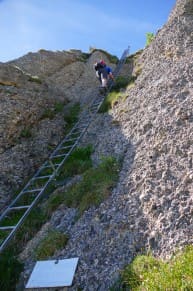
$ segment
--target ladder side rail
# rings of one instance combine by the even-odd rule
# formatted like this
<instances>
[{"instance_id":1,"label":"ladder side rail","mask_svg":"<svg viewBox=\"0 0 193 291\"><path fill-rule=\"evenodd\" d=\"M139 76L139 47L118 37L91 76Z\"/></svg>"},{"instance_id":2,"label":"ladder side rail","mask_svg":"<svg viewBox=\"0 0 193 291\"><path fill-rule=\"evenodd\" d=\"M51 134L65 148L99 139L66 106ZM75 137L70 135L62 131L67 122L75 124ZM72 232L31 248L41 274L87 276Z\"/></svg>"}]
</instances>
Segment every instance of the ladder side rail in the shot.
<instances>
[{"instance_id":1,"label":"ladder side rail","mask_svg":"<svg viewBox=\"0 0 193 291\"><path fill-rule=\"evenodd\" d=\"M17 196L9 205L3 212L0 216L0 223L2 220L7 214L15 203L19 202L18 201L22 196L28 188L33 180L33 179L37 177L37 172L27 183ZM52 175L49 177L52 177L53 173Z\"/></svg>"},{"instance_id":2,"label":"ladder side rail","mask_svg":"<svg viewBox=\"0 0 193 291\"><path fill-rule=\"evenodd\" d=\"M20 219L9 234L5 239L0 246L0 253L8 243L10 240L14 235L17 230L23 223L25 219L30 213L33 207L36 205L42 194L45 190L48 185L49 185L52 180L53 179L49 179L44 187L40 192L34 199L33 201L21 217ZM10 208L10 206L8 210L12 210Z\"/></svg>"}]
</instances>

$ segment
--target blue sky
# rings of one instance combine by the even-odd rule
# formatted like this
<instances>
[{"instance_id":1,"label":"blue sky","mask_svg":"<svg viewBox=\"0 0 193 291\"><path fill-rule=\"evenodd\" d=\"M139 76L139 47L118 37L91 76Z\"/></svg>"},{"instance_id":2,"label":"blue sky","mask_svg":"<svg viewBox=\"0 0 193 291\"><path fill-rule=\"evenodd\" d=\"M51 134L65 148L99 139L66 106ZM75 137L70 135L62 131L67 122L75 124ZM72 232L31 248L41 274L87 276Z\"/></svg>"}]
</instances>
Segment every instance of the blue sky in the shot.
<instances>
[{"instance_id":1,"label":"blue sky","mask_svg":"<svg viewBox=\"0 0 193 291\"><path fill-rule=\"evenodd\" d=\"M88 52L90 47L98 48L105 50L114 55L120 57L123 50L130 45L130 54L144 47L146 39L146 33L151 32L156 33L166 22L172 9L175 4L176 0L130 0L66 0L0 0L0 34L1 38L0 53L0 62L4 62L18 58L30 52L36 52L40 49L43 49L55 51L60 50L79 49L84 52Z\"/></svg>"}]
</instances>

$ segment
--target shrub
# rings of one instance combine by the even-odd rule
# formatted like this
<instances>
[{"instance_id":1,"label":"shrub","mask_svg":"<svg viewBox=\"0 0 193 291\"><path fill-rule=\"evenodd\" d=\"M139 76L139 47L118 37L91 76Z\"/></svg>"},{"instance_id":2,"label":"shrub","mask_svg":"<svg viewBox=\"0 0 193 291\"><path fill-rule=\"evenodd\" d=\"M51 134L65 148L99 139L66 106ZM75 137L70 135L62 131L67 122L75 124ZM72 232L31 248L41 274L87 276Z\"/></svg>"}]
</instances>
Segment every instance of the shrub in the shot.
<instances>
[{"instance_id":1,"label":"shrub","mask_svg":"<svg viewBox=\"0 0 193 291\"><path fill-rule=\"evenodd\" d=\"M147 34L146 32L146 46L147 46L152 42L155 37L153 33L148 32Z\"/></svg>"}]
</instances>

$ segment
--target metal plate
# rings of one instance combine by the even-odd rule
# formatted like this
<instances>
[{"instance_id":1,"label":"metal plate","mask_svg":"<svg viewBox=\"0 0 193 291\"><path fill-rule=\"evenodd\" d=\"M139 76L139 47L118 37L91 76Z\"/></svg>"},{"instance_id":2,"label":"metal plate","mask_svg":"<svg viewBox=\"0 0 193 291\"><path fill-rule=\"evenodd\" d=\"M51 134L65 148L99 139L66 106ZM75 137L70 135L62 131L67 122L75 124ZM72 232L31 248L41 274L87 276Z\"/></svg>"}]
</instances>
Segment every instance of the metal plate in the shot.
<instances>
[{"instance_id":1,"label":"metal plate","mask_svg":"<svg viewBox=\"0 0 193 291\"><path fill-rule=\"evenodd\" d=\"M27 283L26 288L35 288L56 287L60 287L71 286L78 261L78 258L70 258L72 259L57 260L39 261L37 262Z\"/></svg>"}]
</instances>

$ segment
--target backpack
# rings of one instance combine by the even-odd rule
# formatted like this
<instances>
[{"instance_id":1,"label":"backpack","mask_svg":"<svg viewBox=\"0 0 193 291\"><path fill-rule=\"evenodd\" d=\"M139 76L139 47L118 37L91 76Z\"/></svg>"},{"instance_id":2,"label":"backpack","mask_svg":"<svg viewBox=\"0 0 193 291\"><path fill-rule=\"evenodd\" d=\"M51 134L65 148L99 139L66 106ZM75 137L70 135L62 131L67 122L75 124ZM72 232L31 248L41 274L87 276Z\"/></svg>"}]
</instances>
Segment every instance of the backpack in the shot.
<instances>
[{"instance_id":1,"label":"backpack","mask_svg":"<svg viewBox=\"0 0 193 291\"><path fill-rule=\"evenodd\" d=\"M104 68L106 65L103 61L103 63L101 62L97 62L94 67L96 71L97 71Z\"/></svg>"}]
</instances>

